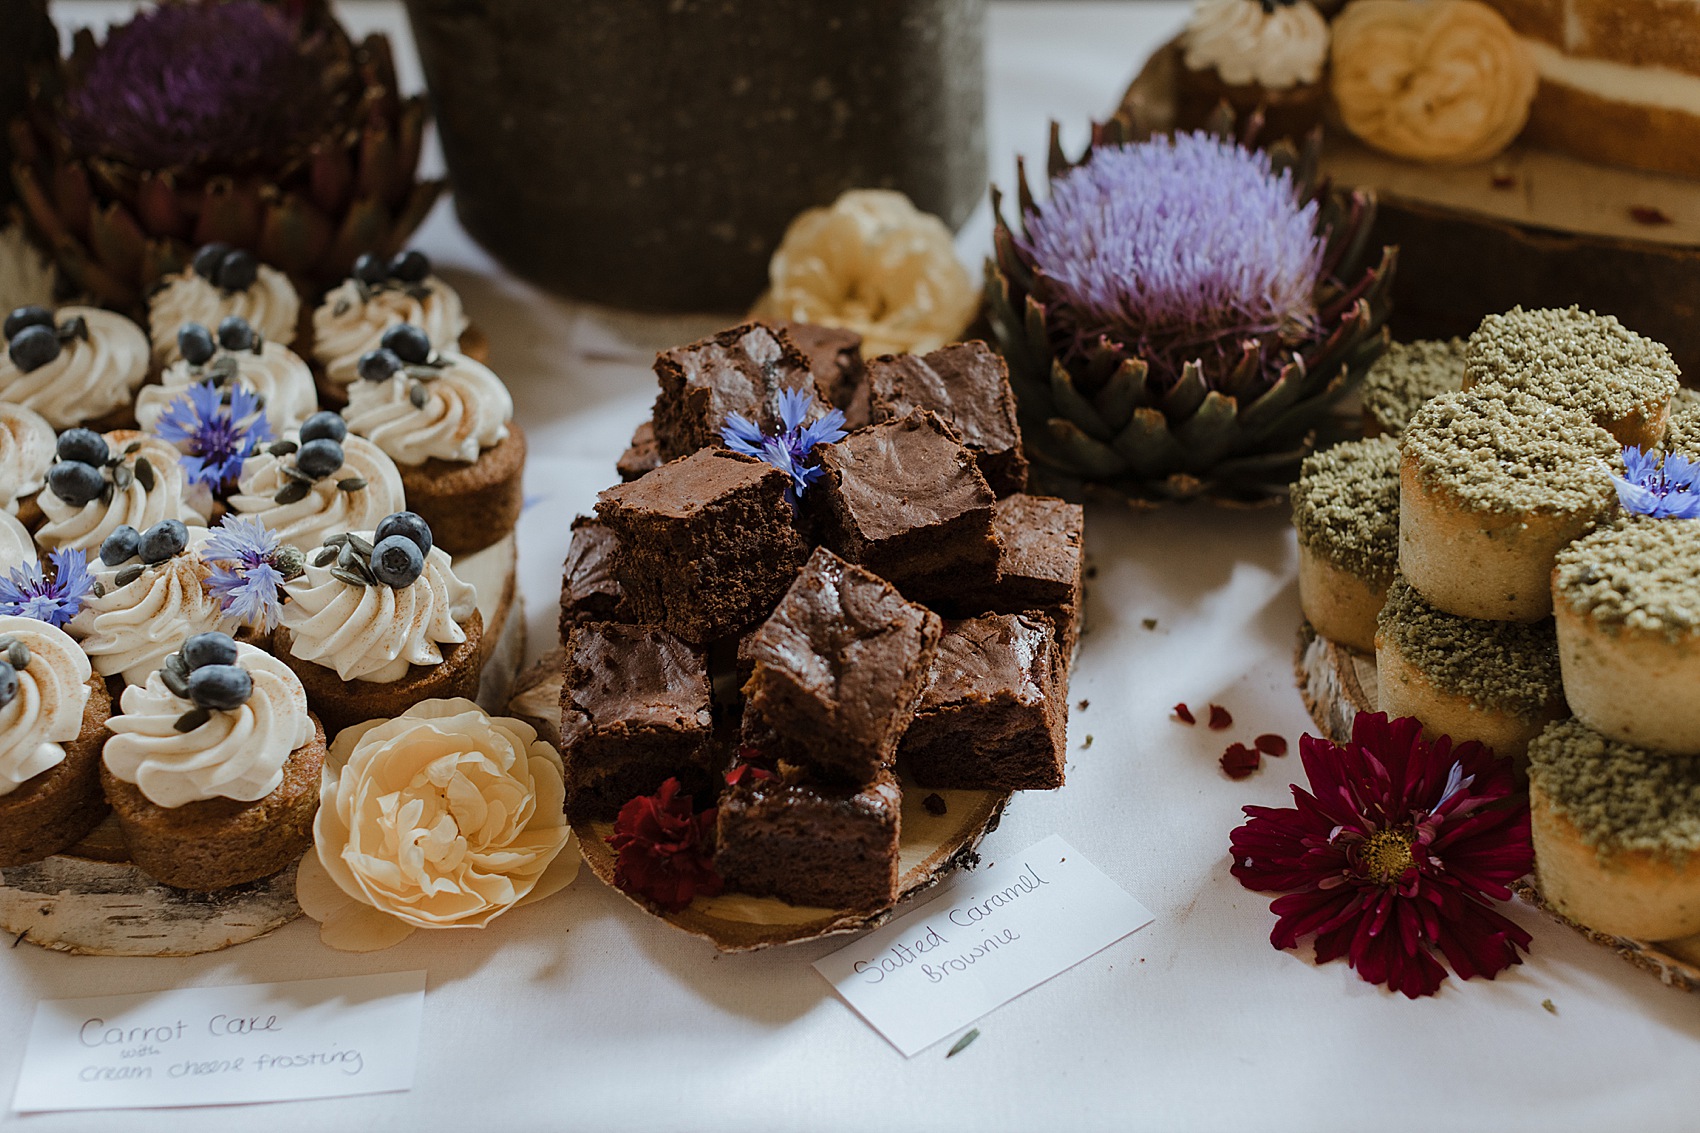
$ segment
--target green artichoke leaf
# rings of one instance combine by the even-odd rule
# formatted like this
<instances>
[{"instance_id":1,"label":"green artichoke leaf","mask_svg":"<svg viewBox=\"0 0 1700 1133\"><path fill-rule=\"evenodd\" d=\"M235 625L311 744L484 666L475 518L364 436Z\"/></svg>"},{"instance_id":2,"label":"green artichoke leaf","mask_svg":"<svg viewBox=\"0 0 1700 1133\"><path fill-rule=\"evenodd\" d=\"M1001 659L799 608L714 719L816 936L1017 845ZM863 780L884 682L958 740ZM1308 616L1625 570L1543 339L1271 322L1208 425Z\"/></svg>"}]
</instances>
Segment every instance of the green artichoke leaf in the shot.
<instances>
[{"instance_id":1,"label":"green artichoke leaf","mask_svg":"<svg viewBox=\"0 0 1700 1133\"><path fill-rule=\"evenodd\" d=\"M1051 418L1047 423L1049 434L1057 452L1066 460L1068 469L1090 478L1105 478L1127 471L1128 462L1117 450L1087 435L1075 422L1062 418Z\"/></svg>"},{"instance_id":2,"label":"green artichoke leaf","mask_svg":"<svg viewBox=\"0 0 1700 1133\"><path fill-rule=\"evenodd\" d=\"M1224 481L1250 481L1269 482L1271 474L1290 467L1296 473L1298 465L1313 451L1314 446L1307 443L1296 447L1274 452L1266 452L1231 458L1220 463L1212 471L1213 476Z\"/></svg>"},{"instance_id":3,"label":"green artichoke leaf","mask_svg":"<svg viewBox=\"0 0 1700 1133\"><path fill-rule=\"evenodd\" d=\"M1060 134L1060 123L1053 119L1050 124L1047 165L1047 177L1053 181L1071 169L1076 164L1068 159L1062 148Z\"/></svg>"},{"instance_id":4,"label":"green artichoke leaf","mask_svg":"<svg viewBox=\"0 0 1700 1133\"><path fill-rule=\"evenodd\" d=\"M1046 364L1037 369L1038 373L1048 373L1048 360L1053 357L1046 320L1046 309L1033 295L1029 294L1025 298L1025 307L1024 316L1027 348L1034 358L1046 360Z\"/></svg>"},{"instance_id":5,"label":"green artichoke leaf","mask_svg":"<svg viewBox=\"0 0 1700 1133\"><path fill-rule=\"evenodd\" d=\"M1125 428L1134 410L1151 404L1147 384L1150 366L1141 358L1128 358L1123 360L1110 375L1094 399L1094 403L1102 420L1114 431L1118 432Z\"/></svg>"},{"instance_id":6,"label":"green artichoke leaf","mask_svg":"<svg viewBox=\"0 0 1700 1133\"><path fill-rule=\"evenodd\" d=\"M1197 411L1174 429L1174 435L1184 451L1183 468L1194 472L1207 470L1241 440L1242 432L1237 423L1238 403L1234 398L1213 390L1208 393Z\"/></svg>"},{"instance_id":7,"label":"green artichoke leaf","mask_svg":"<svg viewBox=\"0 0 1700 1133\"><path fill-rule=\"evenodd\" d=\"M1203 375L1202 367L1196 361L1185 364L1180 378L1163 398L1160 403L1164 413L1172 420L1183 420L1191 416L1204 401L1208 391Z\"/></svg>"},{"instance_id":8,"label":"green artichoke leaf","mask_svg":"<svg viewBox=\"0 0 1700 1133\"><path fill-rule=\"evenodd\" d=\"M1157 475L1180 464L1185 454L1162 412L1154 408L1142 407L1134 411L1127 425L1112 442L1115 451L1121 455L1127 467L1140 476Z\"/></svg>"},{"instance_id":9,"label":"green artichoke leaf","mask_svg":"<svg viewBox=\"0 0 1700 1133\"><path fill-rule=\"evenodd\" d=\"M1276 383L1244 409L1239 416L1239 425L1247 434L1254 434L1265 424L1293 404L1303 395L1308 369L1302 357L1295 357L1282 371Z\"/></svg>"},{"instance_id":10,"label":"green artichoke leaf","mask_svg":"<svg viewBox=\"0 0 1700 1133\"><path fill-rule=\"evenodd\" d=\"M1053 359L1050 370L1050 390L1053 403L1061 414L1072 420L1086 433L1096 440L1108 443L1115 435L1115 431L1107 425L1093 406L1079 391L1075 385L1072 376L1059 360Z\"/></svg>"}]
</instances>

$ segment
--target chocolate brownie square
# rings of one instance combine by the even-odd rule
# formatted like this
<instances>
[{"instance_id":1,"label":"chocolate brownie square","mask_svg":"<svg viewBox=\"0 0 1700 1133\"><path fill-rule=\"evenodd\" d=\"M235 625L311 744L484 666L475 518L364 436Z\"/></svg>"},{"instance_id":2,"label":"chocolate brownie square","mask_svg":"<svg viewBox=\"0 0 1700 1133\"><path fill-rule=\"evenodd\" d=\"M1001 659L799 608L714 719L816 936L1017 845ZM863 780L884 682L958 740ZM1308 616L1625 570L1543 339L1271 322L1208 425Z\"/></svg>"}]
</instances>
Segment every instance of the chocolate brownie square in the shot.
<instances>
[{"instance_id":1,"label":"chocolate brownie square","mask_svg":"<svg viewBox=\"0 0 1700 1133\"><path fill-rule=\"evenodd\" d=\"M711 745L711 701L706 655L658 627L589 621L574 628L567 642L562 699L562 753L565 766L568 814L576 819L611 818L630 798L654 793L667 778L678 777L686 791L702 798L716 787L721 760Z\"/></svg>"},{"instance_id":2,"label":"chocolate brownie square","mask_svg":"<svg viewBox=\"0 0 1700 1133\"><path fill-rule=\"evenodd\" d=\"M975 465L974 457L935 413L918 410L905 417L859 430L842 441L816 449L823 475L804 497L813 511L819 541L843 557L891 581L911 599L927 602L962 585L994 580L999 550L992 522L996 498Z\"/></svg>"},{"instance_id":3,"label":"chocolate brownie square","mask_svg":"<svg viewBox=\"0 0 1700 1133\"><path fill-rule=\"evenodd\" d=\"M653 429L661 458L670 462L707 447L722 445L721 430L730 415L735 413L757 423L770 436L781 431L778 400L781 390L815 390L809 357L782 331L756 321L733 327L706 339L660 353L653 366L661 387L654 404Z\"/></svg>"},{"instance_id":4,"label":"chocolate brownie square","mask_svg":"<svg viewBox=\"0 0 1700 1133\"><path fill-rule=\"evenodd\" d=\"M962 589L952 601L951 611L966 616L988 613L1017 613L1041 609L1054 623L1065 663L1072 657L1078 636L1078 622L1082 599L1084 512L1082 506L1051 497L1015 494L998 501L993 522L1000 541L999 572L995 584Z\"/></svg>"},{"instance_id":5,"label":"chocolate brownie square","mask_svg":"<svg viewBox=\"0 0 1700 1133\"><path fill-rule=\"evenodd\" d=\"M855 429L870 423L870 405L867 372L861 356L862 336L848 329L774 320L771 324L785 332L796 346L809 358L818 396L830 405L845 412L847 429Z\"/></svg>"},{"instance_id":6,"label":"chocolate brownie square","mask_svg":"<svg viewBox=\"0 0 1700 1133\"><path fill-rule=\"evenodd\" d=\"M653 422L646 420L635 430L628 448L616 462L616 469L622 481L630 482L663 464L655 437Z\"/></svg>"},{"instance_id":7,"label":"chocolate brownie square","mask_svg":"<svg viewBox=\"0 0 1700 1133\"><path fill-rule=\"evenodd\" d=\"M718 449L706 449L667 464L633 482L606 489L599 496L596 513L620 542L613 566L633 620L660 625L690 643L701 645L738 631L766 617L789 586L808 555L808 547L795 525L793 508L784 497L791 478L763 461Z\"/></svg>"},{"instance_id":8,"label":"chocolate brownie square","mask_svg":"<svg viewBox=\"0 0 1700 1133\"><path fill-rule=\"evenodd\" d=\"M1060 650L1046 616L1036 614L992 615L950 624L937 649L919 707L899 749L899 768L920 786L942 788L1016 790L1057 788L1063 785L1068 693L1061 676Z\"/></svg>"},{"instance_id":9,"label":"chocolate brownie square","mask_svg":"<svg viewBox=\"0 0 1700 1133\"><path fill-rule=\"evenodd\" d=\"M903 417L917 408L935 411L953 428L965 446L974 452L979 468L993 491L1000 497L1025 490L1028 470L1006 363L982 341L950 345L926 355L886 355L875 359L867 366L871 420L876 422Z\"/></svg>"},{"instance_id":10,"label":"chocolate brownie square","mask_svg":"<svg viewBox=\"0 0 1700 1133\"><path fill-rule=\"evenodd\" d=\"M601 620L624 621L623 592L612 570L612 561L618 547L618 540L604 523L592 517L578 516L572 523L572 536L564 563L560 619L560 634L563 644L574 626L584 621Z\"/></svg>"},{"instance_id":11,"label":"chocolate brownie square","mask_svg":"<svg viewBox=\"0 0 1700 1133\"><path fill-rule=\"evenodd\" d=\"M744 743L769 750L767 754L803 764L823 776L864 783L892 764L899 739L909 724L943 625L937 614L905 600L888 582L820 547L816 550L771 615L746 641L739 652L753 670L745 686Z\"/></svg>"},{"instance_id":12,"label":"chocolate brownie square","mask_svg":"<svg viewBox=\"0 0 1700 1133\"><path fill-rule=\"evenodd\" d=\"M872 912L891 906L897 900L901 797L898 782L888 771L861 787L817 783L792 773L760 778L748 767L744 774L722 792L717 817L717 847L713 863L731 891L778 898L794 905Z\"/></svg>"}]
</instances>

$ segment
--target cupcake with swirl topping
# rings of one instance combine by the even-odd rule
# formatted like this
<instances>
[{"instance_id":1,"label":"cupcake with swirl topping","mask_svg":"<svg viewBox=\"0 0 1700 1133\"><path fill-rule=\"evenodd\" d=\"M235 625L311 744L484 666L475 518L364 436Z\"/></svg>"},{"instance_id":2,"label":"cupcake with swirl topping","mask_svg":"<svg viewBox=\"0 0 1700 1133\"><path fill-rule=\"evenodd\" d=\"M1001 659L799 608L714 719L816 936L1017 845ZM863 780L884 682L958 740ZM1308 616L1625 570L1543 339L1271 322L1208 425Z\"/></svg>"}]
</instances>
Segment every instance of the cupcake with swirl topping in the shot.
<instances>
[{"instance_id":1,"label":"cupcake with swirl topping","mask_svg":"<svg viewBox=\"0 0 1700 1133\"><path fill-rule=\"evenodd\" d=\"M1302 136L1321 121L1327 98L1322 79L1330 48L1329 22L1310 0L1199 0L1181 39L1182 63L1178 85L1181 122L1202 123L1223 101L1229 104L1241 120L1261 110L1270 136Z\"/></svg>"},{"instance_id":2,"label":"cupcake with swirl topping","mask_svg":"<svg viewBox=\"0 0 1700 1133\"><path fill-rule=\"evenodd\" d=\"M149 356L146 337L137 325L120 315L92 307L69 306L53 312L41 307L23 307L10 313L4 321L5 352L0 355L0 400L21 405L36 412L57 430L85 424L99 431L133 424L132 405L134 394L148 376Z\"/></svg>"},{"instance_id":3,"label":"cupcake with swirl topping","mask_svg":"<svg viewBox=\"0 0 1700 1133\"><path fill-rule=\"evenodd\" d=\"M37 552L31 535L20 520L0 510L0 576L8 575L14 569L37 561Z\"/></svg>"},{"instance_id":4,"label":"cupcake with swirl topping","mask_svg":"<svg viewBox=\"0 0 1700 1133\"><path fill-rule=\"evenodd\" d=\"M211 513L212 501L208 492L191 488L181 463L181 453L160 437L123 429L102 434L79 427L62 433L57 441L56 460L47 472L46 486L37 498L47 521L35 535L42 549L77 548L93 553L121 526L144 530L170 519L203 526Z\"/></svg>"},{"instance_id":5,"label":"cupcake with swirl topping","mask_svg":"<svg viewBox=\"0 0 1700 1133\"><path fill-rule=\"evenodd\" d=\"M28 528L39 526L42 516L36 497L44 485L46 473L54 458L57 441L56 433L43 417L26 407L0 400L0 511L17 518Z\"/></svg>"},{"instance_id":6,"label":"cupcake with swirl topping","mask_svg":"<svg viewBox=\"0 0 1700 1133\"><path fill-rule=\"evenodd\" d=\"M383 333L391 327L406 322L422 329L433 350L466 352L484 360L482 342L475 342L461 300L456 291L433 273L431 264L424 254L413 249L388 260L368 252L354 263L351 276L328 294L313 314L312 355L327 404L346 405L349 387L359 380L359 359L381 346Z\"/></svg>"},{"instance_id":7,"label":"cupcake with swirl topping","mask_svg":"<svg viewBox=\"0 0 1700 1133\"><path fill-rule=\"evenodd\" d=\"M105 750L100 779L134 863L162 883L206 892L269 876L295 863L309 847L327 741L323 729L309 709L305 690L287 665L260 650L215 632L190 637L144 685L126 687Z\"/></svg>"},{"instance_id":8,"label":"cupcake with swirl topping","mask_svg":"<svg viewBox=\"0 0 1700 1133\"><path fill-rule=\"evenodd\" d=\"M69 635L49 623L28 617L0 615L0 869L37 861L77 843L106 817L107 805L99 783L99 763L111 704L104 683L93 673L89 661Z\"/></svg>"},{"instance_id":9,"label":"cupcake with swirl topping","mask_svg":"<svg viewBox=\"0 0 1700 1133\"><path fill-rule=\"evenodd\" d=\"M154 358L163 366L178 358L178 330L189 322L216 328L227 316L240 316L266 339L288 346L294 342L300 317L300 300L286 274L259 262L252 253L216 242L199 248L189 268L163 279L149 296L149 322Z\"/></svg>"},{"instance_id":10,"label":"cupcake with swirl topping","mask_svg":"<svg viewBox=\"0 0 1700 1133\"><path fill-rule=\"evenodd\" d=\"M305 551L316 550L331 536L344 531L373 529L387 516L406 507L400 473L392 460L372 442L349 433L341 416L324 410L244 462L237 492L227 501L234 512L255 517L286 543Z\"/></svg>"},{"instance_id":11,"label":"cupcake with swirl topping","mask_svg":"<svg viewBox=\"0 0 1700 1133\"><path fill-rule=\"evenodd\" d=\"M332 733L365 720L396 717L423 699L476 696L482 669L480 644L484 631L474 588L455 576L448 556L435 545L431 529L418 514L402 512L385 518L373 531L334 536L309 559L304 574L287 585L281 627L274 636L274 651L300 676L312 704Z\"/></svg>"},{"instance_id":12,"label":"cupcake with swirl topping","mask_svg":"<svg viewBox=\"0 0 1700 1133\"><path fill-rule=\"evenodd\" d=\"M234 385L255 394L272 430L293 429L317 410L317 392L307 364L286 346L260 336L244 318L231 315L220 322L214 331L198 323L185 324L177 333L179 359L165 369L160 385L143 386L136 398L136 417L142 429L152 431L173 401L181 397L189 387L209 382L220 391Z\"/></svg>"}]
</instances>

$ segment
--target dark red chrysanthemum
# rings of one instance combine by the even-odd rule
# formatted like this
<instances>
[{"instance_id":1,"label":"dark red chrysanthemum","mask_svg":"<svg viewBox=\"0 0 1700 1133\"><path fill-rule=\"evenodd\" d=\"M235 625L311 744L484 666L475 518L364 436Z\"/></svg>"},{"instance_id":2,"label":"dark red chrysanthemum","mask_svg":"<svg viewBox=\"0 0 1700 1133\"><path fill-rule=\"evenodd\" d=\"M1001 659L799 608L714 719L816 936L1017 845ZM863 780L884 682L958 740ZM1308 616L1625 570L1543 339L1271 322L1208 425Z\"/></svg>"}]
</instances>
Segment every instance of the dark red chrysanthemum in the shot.
<instances>
[{"instance_id":1,"label":"dark red chrysanthemum","mask_svg":"<svg viewBox=\"0 0 1700 1133\"><path fill-rule=\"evenodd\" d=\"M1460 978L1491 977L1515 963L1530 944L1529 935L1487 903L1511 897L1509 885L1533 867L1528 804L1513 796L1512 764L1477 742L1424 741L1417 719L1388 720L1384 714L1358 714L1350 743L1339 745L1306 734L1300 741L1301 758L1313 793L1292 787L1296 808L1245 807L1249 820L1231 836L1234 875L1249 889L1285 893L1270 906L1278 918L1270 940L1277 949L1293 947L1303 936L1314 935L1318 963L1345 956L1362 978L1412 997L1434 994L1447 972L1433 953L1438 951Z\"/></svg>"},{"instance_id":2,"label":"dark red chrysanthemum","mask_svg":"<svg viewBox=\"0 0 1700 1133\"><path fill-rule=\"evenodd\" d=\"M721 892L723 883L712 863L712 834L716 816L714 807L695 814L691 796L679 794L681 785L676 778L667 779L655 795L635 797L624 805L616 818L614 834L605 840L617 853L615 884L625 891L644 898L668 912L677 912L688 906L696 895L713 896Z\"/></svg>"}]
</instances>

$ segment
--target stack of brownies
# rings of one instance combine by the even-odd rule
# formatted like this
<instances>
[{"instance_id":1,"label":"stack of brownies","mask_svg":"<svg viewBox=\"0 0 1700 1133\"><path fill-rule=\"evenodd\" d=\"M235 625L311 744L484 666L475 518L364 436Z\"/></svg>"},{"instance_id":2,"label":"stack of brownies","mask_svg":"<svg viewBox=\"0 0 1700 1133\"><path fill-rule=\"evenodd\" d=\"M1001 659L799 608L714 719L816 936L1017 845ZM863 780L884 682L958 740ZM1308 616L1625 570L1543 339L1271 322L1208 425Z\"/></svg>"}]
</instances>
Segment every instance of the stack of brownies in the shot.
<instances>
[{"instance_id":1,"label":"stack of brownies","mask_svg":"<svg viewBox=\"0 0 1700 1133\"><path fill-rule=\"evenodd\" d=\"M1005 364L982 343L955 344L925 356L882 357L863 365L854 333L800 325L749 323L658 356L656 409L618 465L624 482L601 493L594 518L577 519L565 568L561 625L567 653L562 709L569 812L575 820L610 820L625 803L675 777L703 808L718 800L714 864L728 889L811 906L874 912L897 900L901 786L989 790L1050 789L1063 785L1068 675L1080 611L1083 516L1079 506L1023 493L1027 471ZM783 432L779 395L800 390L846 415L847 436L804 455L821 473L797 496L789 472L726 447L721 430L735 413L773 436Z\"/></svg>"}]
</instances>

